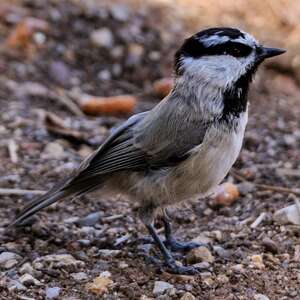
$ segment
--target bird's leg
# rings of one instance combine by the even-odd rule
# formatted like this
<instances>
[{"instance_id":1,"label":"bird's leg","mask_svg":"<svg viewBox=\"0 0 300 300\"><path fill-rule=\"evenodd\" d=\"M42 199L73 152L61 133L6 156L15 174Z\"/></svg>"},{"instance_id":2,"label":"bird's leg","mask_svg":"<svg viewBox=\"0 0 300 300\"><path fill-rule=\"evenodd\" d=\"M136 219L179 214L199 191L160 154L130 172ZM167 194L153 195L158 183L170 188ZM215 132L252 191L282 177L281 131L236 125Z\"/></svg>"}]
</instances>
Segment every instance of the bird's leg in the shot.
<instances>
[{"instance_id":1,"label":"bird's leg","mask_svg":"<svg viewBox=\"0 0 300 300\"><path fill-rule=\"evenodd\" d=\"M197 274L198 272L196 268L187 266L182 266L177 263L169 251L161 240L156 232L154 226L151 224L146 225L146 226L150 234L154 240L160 251L163 256L167 268L169 268L172 273L179 274L183 274L190 275Z\"/></svg>"},{"instance_id":2,"label":"bird's leg","mask_svg":"<svg viewBox=\"0 0 300 300\"><path fill-rule=\"evenodd\" d=\"M159 249L163 257L164 261L164 262L167 267L172 273L179 274L187 274L191 275L196 274L199 272L194 267L182 266L177 263L169 251L156 232L154 227L153 224L153 217L155 209L155 208L151 206L147 206L140 209L140 217L143 222L148 230L149 233L153 239L155 243Z\"/></svg>"},{"instance_id":3,"label":"bird's leg","mask_svg":"<svg viewBox=\"0 0 300 300\"><path fill-rule=\"evenodd\" d=\"M165 237L166 239L164 243L166 247L173 251L189 251L192 249L202 246L208 247L208 245L200 243L194 242L180 242L176 240L172 234L171 223L170 217L167 214L165 210L164 209L164 213L162 217L162 221L164 225L165 233Z\"/></svg>"}]
</instances>

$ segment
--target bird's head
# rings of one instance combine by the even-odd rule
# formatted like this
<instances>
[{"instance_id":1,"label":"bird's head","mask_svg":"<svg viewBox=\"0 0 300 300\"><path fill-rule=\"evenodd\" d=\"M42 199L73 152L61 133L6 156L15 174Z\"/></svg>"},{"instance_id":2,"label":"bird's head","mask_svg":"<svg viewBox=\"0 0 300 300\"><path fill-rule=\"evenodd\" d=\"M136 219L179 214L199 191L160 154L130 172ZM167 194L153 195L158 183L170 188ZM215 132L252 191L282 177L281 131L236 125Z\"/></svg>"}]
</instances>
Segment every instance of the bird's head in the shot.
<instances>
[{"instance_id":1,"label":"bird's head","mask_svg":"<svg viewBox=\"0 0 300 300\"><path fill-rule=\"evenodd\" d=\"M225 27L212 28L201 31L186 39L175 55L175 71L178 78L183 75L187 78L201 81L208 84L212 84L217 87L226 89L241 77L249 77L249 83L252 76L255 72L259 64L267 58L279 55L285 52L285 50L274 48L269 48L263 46L249 34L238 29Z\"/></svg>"}]
</instances>

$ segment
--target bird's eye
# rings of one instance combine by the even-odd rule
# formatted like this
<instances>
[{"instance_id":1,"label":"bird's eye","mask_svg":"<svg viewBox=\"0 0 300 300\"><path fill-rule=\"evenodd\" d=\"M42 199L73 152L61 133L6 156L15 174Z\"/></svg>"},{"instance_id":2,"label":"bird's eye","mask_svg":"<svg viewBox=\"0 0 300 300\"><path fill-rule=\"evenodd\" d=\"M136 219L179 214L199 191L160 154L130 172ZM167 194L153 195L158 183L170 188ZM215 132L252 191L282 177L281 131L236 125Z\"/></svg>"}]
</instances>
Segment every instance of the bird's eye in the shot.
<instances>
[{"instance_id":1,"label":"bird's eye","mask_svg":"<svg viewBox=\"0 0 300 300\"><path fill-rule=\"evenodd\" d=\"M240 49L239 49L236 47L232 47L226 50L227 54L231 55L235 57L237 57L241 56L241 52Z\"/></svg>"}]
</instances>

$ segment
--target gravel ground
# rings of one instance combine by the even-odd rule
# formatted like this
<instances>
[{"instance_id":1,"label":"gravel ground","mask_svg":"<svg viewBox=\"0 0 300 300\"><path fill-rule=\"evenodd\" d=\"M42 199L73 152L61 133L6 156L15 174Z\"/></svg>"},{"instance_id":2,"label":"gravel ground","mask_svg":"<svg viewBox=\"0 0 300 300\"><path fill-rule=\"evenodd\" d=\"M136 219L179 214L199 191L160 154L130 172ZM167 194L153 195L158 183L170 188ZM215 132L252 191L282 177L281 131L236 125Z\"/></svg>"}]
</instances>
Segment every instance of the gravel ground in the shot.
<instances>
[{"instance_id":1,"label":"gravel ground","mask_svg":"<svg viewBox=\"0 0 300 300\"><path fill-rule=\"evenodd\" d=\"M239 195L230 206L216 205L214 199L197 199L170 210L177 236L181 240L193 239L211 244L211 251L200 248L185 255L181 262L195 264L202 270L198 276L179 276L163 272L143 259L145 251L159 256L154 246L142 240L146 232L136 216L135 208L121 195L108 196L98 192L75 200L58 203L40 213L29 226L18 229L5 229L22 206L34 197L30 192L23 195L0 195L0 299L178 299L244 299L269 300L300 299L300 218L297 206L299 195L299 142L300 88L285 66L284 73L269 67L258 72L250 95L251 103L249 123L242 152L234 168L225 181L233 183L239 189ZM86 94L101 96L133 94L139 98L135 111L142 111L155 105L159 100L152 87L155 80L171 76L173 53L186 33L185 23L178 20L168 27L162 19L166 11L153 6L134 7L125 4L92 5L92 1L23 1L0 4L0 37L2 42L0 58L0 151L0 189L46 190L78 166L81 160L97 147L108 134L110 129L123 121L125 117L88 117L73 109L70 103ZM17 46L7 39L24 17L30 17L30 40ZM48 121L56 118L68 129L64 133L51 130ZM275 212L289 206L290 210L283 216Z\"/></svg>"}]
</instances>

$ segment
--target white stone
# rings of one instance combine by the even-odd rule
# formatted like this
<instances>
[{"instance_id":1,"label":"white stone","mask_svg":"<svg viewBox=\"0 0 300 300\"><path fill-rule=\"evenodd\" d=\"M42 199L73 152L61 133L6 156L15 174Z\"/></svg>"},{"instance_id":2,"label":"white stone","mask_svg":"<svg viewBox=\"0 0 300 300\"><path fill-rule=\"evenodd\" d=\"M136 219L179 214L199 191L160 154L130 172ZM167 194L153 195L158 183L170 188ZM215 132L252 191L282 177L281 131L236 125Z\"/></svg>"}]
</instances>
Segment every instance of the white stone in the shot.
<instances>
[{"instance_id":1,"label":"white stone","mask_svg":"<svg viewBox=\"0 0 300 300\"><path fill-rule=\"evenodd\" d=\"M21 256L15 253L11 252L2 252L0 255L0 268L4 268L7 269L11 268L17 264L21 259Z\"/></svg>"},{"instance_id":2,"label":"white stone","mask_svg":"<svg viewBox=\"0 0 300 300\"><path fill-rule=\"evenodd\" d=\"M61 288L57 287L48 287L50 288L46 288L46 298L47 300L58 299L60 292Z\"/></svg>"},{"instance_id":3,"label":"white stone","mask_svg":"<svg viewBox=\"0 0 300 300\"><path fill-rule=\"evenodd\" d=\"M33 266L38 269L38 268L42 266L43 267L51 265L54 268L69 268L67 267L78 268L82 267L86 264L83 261L77 260L71 255L69 254L51 254L53 255L49 255L43 256L38 258L33 261Z\"/></svg>"},{"instance_id":4,"label":"white stone","mask_svg":"<svg viewBox=\"0 0 300 300\"><path fill-rule=\"evenodd\" d=\"M20 282L26 286L33 285L38 285L36 286L42 285L40 281L35 278L30 274L26 273L27 274L22 275L19 279Z\"/></svg>"},{"instance_id":5,"label":"white stone","mask_svg":"<svg viewBox=\"0 0 300 300\"><path fill-rule=\"evenodd\" d=\"M157 296L163 294L167 291L173 288L174 287L173 285L168 283L169 282L159 281L155 281L154 286L153 292L154 296Z\"/></svg>"},{"instance_id":6,"label":"white stone","mask_svg":"<svg viewBox=\"0 0 300 300\"><path fill-rule=\"evenodd\" d=\"M257 300L268 300L270 299L266 296L262 294L256 294L255 296L254 294L254 299Z\"/></svg>"},{"instance_id":7,"label":"white stone","mask_svg":"<svg viewBox=\"0 0 300 300\"><path fill-rule=\"evenodd\" d=\"M275 221L281 224L289 224L300 225L300 209L297 204L294 204L281 209L275 212L273 217Z\"/></svg>"},{"instance_id":8,"label":"white stone","mask_svg":"<svg viewBox=\"0 0 300 300\"><path fill-rule=\"evenodd\" d=\"M90 36L90 39L94 46L102 48L112 48L114 43L114 37L112 33L109 28L104 28L106 27L99 29L93 31Z\"/></svg>"},{"instance_id":9,"label":"white stone","mask_svg":"<svg viewBox=\"0 0 300 300\"><path fill-rule=\"evenodd\" d=\"M78 282L83 281L88 279L88 277L86 273L82 272L77 272L79 273L72 273L71 276L74 280Z\"/></svg>"}]
</instances>

